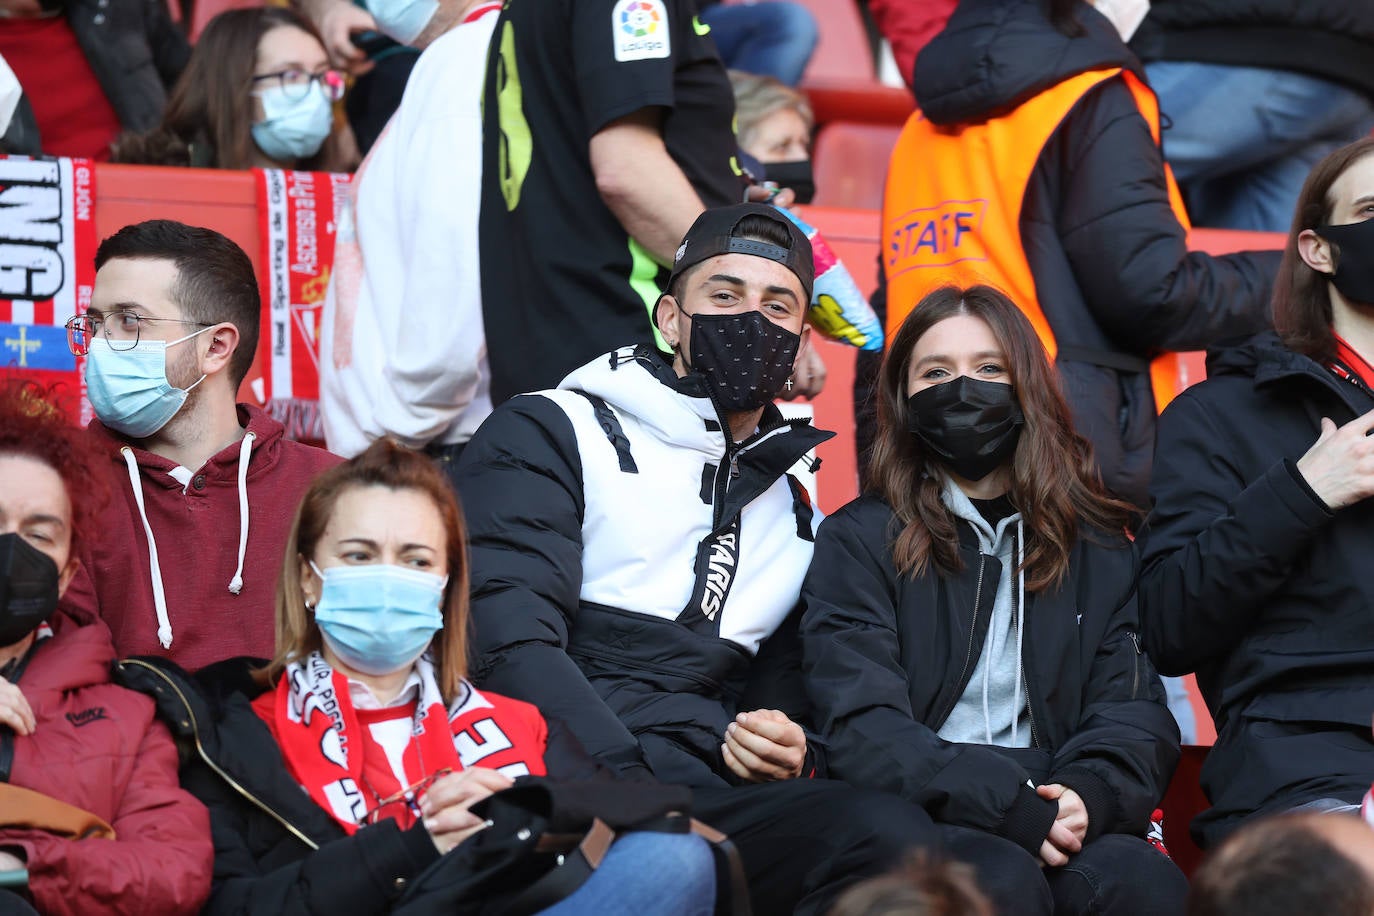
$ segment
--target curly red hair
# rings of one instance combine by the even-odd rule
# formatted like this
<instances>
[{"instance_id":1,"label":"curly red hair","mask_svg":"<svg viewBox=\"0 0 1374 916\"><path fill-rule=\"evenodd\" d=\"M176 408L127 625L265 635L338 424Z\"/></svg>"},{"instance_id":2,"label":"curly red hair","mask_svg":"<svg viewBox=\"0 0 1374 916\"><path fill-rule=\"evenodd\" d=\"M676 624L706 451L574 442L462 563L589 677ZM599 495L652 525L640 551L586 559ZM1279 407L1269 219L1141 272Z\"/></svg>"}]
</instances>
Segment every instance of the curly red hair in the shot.
<instances>
[{"instance_id":1,"label":"curly red hair","mask_svg":"<svg viewBox=\"0 0 1374 916\"><path fill-rule=\"evenodd\" d=\"M29 379L10 377L0 379L0 455L21 456L40 462L54 469L63 480L72 506L72 551L82 538L91 532L106 496L102 475L98 472L100 459L80 429L71 420L61 405L61 394L56 386L43 386Z\"/></svg>"}]
</instances>

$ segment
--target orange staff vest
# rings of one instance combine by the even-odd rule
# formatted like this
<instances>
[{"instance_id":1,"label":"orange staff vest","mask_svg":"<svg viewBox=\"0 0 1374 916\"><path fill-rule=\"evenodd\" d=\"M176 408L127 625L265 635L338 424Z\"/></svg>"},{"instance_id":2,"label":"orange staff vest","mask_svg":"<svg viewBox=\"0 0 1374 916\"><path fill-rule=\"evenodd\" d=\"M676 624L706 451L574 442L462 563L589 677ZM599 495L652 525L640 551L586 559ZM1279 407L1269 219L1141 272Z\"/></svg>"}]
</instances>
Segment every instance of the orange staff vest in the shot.
<instances>
[{"instance_id":1,"label":"orange staff vest","mask_svg":"<svg viewBox=\"0 0 1374 916\"><path fill-rule=\"evenodd\" d=\"M932 124L919 109L909 117L893 152L885 190L881 244L887 283L887 341L892 341L906 316L926 294L945 284L987 284L1005 291L1029 319L1053 361L1057 353L1056 339L1041 308L1020 233L1020 219L1026 188L1045 145L1077 102L1101 82L1122 76L1158 145L1160 138L1159 108L1155 94L1130 71L1111 68L1080 73L1033 97L1008 114L983 121L949 127ZM1156 358L1150 370L1158 409L1162 410L1177 391L1177 361L1174 353ZM1191 226L1173 175L1165 165L1170 204L1178 221L1187 231Z\"/></svg>"}]
</instances>

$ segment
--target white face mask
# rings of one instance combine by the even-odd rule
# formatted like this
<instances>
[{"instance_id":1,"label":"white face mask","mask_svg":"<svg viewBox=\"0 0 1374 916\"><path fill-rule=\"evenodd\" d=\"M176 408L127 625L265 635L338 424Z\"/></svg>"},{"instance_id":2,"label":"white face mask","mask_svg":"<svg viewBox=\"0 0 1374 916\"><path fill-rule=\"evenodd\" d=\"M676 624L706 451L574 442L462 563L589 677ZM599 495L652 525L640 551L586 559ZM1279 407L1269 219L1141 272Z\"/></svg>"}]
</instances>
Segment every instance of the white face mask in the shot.
<instances>
[{"instance_id":1,"label":"white face mask","mask_svg":"<svg viewBox=\"0 0 1374 916\"><path fill-rule=\"evenodd\" d=\"M1128 42L1134 34L1150 10L1150 0L1091 0L1093 7L1112 23L1124 41Z\"/></svg>"}]
</instances>

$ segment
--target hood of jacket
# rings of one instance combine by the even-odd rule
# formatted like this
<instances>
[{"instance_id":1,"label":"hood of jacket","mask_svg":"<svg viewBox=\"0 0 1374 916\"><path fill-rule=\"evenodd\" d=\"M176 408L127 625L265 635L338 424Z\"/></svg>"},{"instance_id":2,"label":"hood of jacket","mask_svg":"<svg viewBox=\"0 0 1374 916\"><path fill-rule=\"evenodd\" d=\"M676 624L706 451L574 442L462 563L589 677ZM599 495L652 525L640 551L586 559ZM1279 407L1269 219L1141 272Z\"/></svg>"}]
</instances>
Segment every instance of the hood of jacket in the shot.
<instances>
[{"instance_id":1,"label":"hood of jacket","mask_svg":"<svg viewBox=\"0 0 1374 916\"><path fill-rule=\"evenodd\" d=\"M719 458L725 443L725 419L709 396L706 381L694 372L680 379L662 353L647 345L619 349L596 359L569 374L558 387L563 390L576 390L601 398L617 413L634 417L663 442ZM793 433L805 440L804 452L833 437L833 433L816 430L807 420L785 420L776 405L765 405L757 434L749 440L751 444L778 435ZM645 373L653 377L658 384L645 384Z\"/></svg>"},{"instance_id":2,"label":"hood of jacket","mask_svg":"<svg viewBox=\"0 0 1374 916\"><path fill-rule=\"evenodd\" d=\"M1269 330L1242 340L1223 343L1207 351L1206 367L1208 378L1236 377L1251 380L1258 387L1282 380L1294 381L1301 378L1335 393L1350 404L1357 414L1363 412L1359 402L1349 401L1347 385L1338 381L1332 373L1311 357L1288 348L1275 331Z\"/></svg>"},{"instance_id":3,"label":"hood of jacket","mask_svg":"<svg viewBox=\"0 0 1374 916\"><path fill-rule=\"evenodd\" d=\"M141 471L157 471L161 473L144 477L145 484L168 489L180 489L180 485L166 473L177 467L175 462L150 452L106 427L96 418L88 425L88 432L101 452L122 468L126 464L122 449L128 447ZM237 407L239 423L253 438L247 479L253 480L269 472L277 456L277 450L284 437L284 426L257 406L241 403ZM212 480L234 481L238 475L242 439L213 455L201 468L191 470Z\"/></svg>"},{"instance_id":4,"label":"hood of jacket","mask_svg":"<svg viewBox=\"0 0 1374 916\"><path fill-rule=\"evenodd\" d=\"M942 31L918 54L914 76L914 90L920 110L936 124L954 124L984 119L1011 110L1028 99L1078 73L1110 67L1124 67L1144 77L1139 61L1121 40L1113 25L1087 3L1079 3L1076 16L1083 33L1072 37L1063 34L1050 22L1041 0L962 0Z\"/></svg>"},{"instance_id":5,"label":"hood of jacket","mask_svg":"<svg viewBox=\"0 0 1374 916\"><path fill-rule=\"evenodd\" d=\"M109 683L115 653L109 629L100 621L79 619L78 613L59 610L49 622L54 635L38 643L24 671L22 679L22 690L34 700L41 693L61 694L87 687Z\"/></svg>"},{"instance_id":6,"label":"hood of jacket","mask_svg":"<svg viewBox=\"0 0 1374 916\"><path fill-rule=\"evenodd\" d=\"M300 496L314 474L338 460L334 455L285 439L283 426L257 407L239 404L236 413L245 433L196 468L185 469L180 481L171 475L178 465L93 421L86 431L95 448L108 458L112 503L104 517L110 528L82 554L87 573L63 606L88 603L108 623L120 652L133 653L172 649L174 618L181 614L179 654L178 659L194 669L224 656L265 651L270 632L270 595L281 563L281 548ZM214 616L221 610L238 615L248 607L269 611L241 616L236 627L224 627ZM216 602L241 596L243 600L236 608ZM182 574L194 567L196 576Z\"/></svg>"}]
</instances>

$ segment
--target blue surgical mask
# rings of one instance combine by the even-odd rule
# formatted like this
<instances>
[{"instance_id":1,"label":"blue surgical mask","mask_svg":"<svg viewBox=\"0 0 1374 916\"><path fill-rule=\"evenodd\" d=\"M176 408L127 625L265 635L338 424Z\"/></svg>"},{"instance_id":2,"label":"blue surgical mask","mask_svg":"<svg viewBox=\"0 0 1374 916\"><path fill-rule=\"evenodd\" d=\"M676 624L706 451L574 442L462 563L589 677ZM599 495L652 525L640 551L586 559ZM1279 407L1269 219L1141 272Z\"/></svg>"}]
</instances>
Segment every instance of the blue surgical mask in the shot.
<instances>
[{"instance_id":1,"label":"blue surgical mask","mask_svg":"<svg viewBox=\"0 0 1374 916\"><path fill-rule=\"evenodd\" d=\"M333 122L332 106L322 87L316 82L312 82L303 96L295 99L289 98L281 86L275 86L260 93L265 119L252 125L251 136L261 151L273 160L286 161L307 158L316 154L331 131Z\"/></svg>"},{"instance_id":2,"label":"blue surgical mask","mask_svg":"<svg viewBox=\"0 0 1374 916\"><path fill-rule=\"evenodd\" d=\"M85 365L87 395L97 417L105 426L133 439L144 439L160 431L183 406L191 390L204 380L204 375L185 390L171 385L166 373L166 351L170 346L192 338L211 329L207 327L173 341L141 340L131 349L116 351L103 336L97 335L90 340L90 348Z\"/></svg>"},{"instance_id":3,"label":"blue surgical mask","mask_svg":"<svg viewBox=\"0 0 1374 916\"><path fill-rule=\"evenodd\" d=\"M439 5L437 0L366 0L365 4L368 11L373 17L379 30L401 44L412 44L424 30L438 10Z\"/></svg>"},{"instance_id":4,"label":"blue surgical mask","mask_svg":"<svg viewBox=\"0 0 1374 916\"><path fill-rule=\"evenodd\" d=\"M364 674L383 675L407 668L424 652L443 623L441 604L447 577L391 565L332 566L322 571L311 561L311 567L321 579L321 594L314 613L326 645L344 664Z\"/></svg>"}]
</instances>

